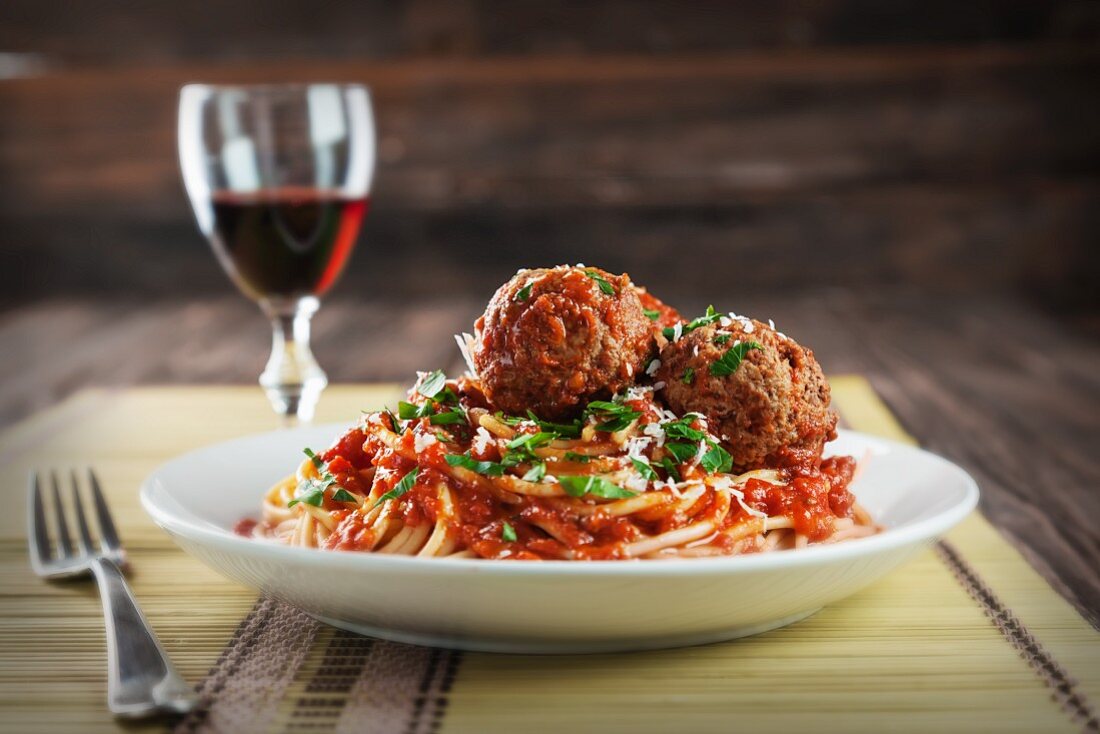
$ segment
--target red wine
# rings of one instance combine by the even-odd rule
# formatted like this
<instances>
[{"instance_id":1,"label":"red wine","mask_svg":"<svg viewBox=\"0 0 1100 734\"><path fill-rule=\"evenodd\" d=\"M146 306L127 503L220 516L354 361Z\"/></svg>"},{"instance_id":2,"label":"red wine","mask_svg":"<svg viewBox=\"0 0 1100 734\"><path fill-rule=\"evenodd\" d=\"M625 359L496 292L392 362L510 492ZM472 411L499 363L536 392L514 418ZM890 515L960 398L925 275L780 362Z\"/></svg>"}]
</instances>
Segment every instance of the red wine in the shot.
<instances>
[{"instance_id":1,"label":"red wine","mask_svg":"<svg viewBox=\"0 0 1100 734\"><path fill-rule=\"evenodd\" d=\"M250 193L218 192L213 195L214 231L211 238L223 264L246 294L255 299L296 297L322 294L330 288L339 276L354 246L362 220L368 207L368 198L350 198L335 192L312 189L283 188Z\"/></svg>"}]
</instances>

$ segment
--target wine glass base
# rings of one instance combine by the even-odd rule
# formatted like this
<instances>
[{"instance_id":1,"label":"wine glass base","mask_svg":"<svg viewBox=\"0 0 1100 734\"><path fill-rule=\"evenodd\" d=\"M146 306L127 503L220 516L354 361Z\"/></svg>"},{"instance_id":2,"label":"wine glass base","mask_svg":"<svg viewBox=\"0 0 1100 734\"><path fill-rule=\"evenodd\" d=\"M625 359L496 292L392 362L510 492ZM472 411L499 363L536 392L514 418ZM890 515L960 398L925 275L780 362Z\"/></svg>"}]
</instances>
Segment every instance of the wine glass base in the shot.
<instances>
[{"instance_id":1,"label":"wine glass base","mask_svg":"<svg viewBox=\"0 0 1100 734\"><path fill-rule=\"evenodd\" d=\"M312 421L317 403L326 383L322 382L316 386L293 386L265 388L265 393L274 410L282 417L283 425L292 426Z\"/></svg>"}]
</instances>

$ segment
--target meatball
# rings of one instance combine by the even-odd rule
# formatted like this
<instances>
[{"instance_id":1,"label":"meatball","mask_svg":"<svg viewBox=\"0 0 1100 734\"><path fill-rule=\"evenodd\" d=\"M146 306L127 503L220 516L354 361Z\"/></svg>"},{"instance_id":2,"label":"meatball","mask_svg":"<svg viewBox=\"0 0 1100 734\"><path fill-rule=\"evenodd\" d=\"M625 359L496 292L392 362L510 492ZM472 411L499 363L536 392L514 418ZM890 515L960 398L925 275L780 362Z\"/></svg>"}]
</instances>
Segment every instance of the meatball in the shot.
<instances>
[{"instance_id":1,"label":"meatball","mask_svg":"<svg viewBox=\"0 0 1100 734\"><path fill-rule=\"evenodd\" d=\"M661 392L670 409L681 415L692 411L705 415L711 432L722 439L738 472L764 467L817 465L825 443L835 437L836 415L828 409L831 390L812 352L761 322L737 316L698 327L662 348L656 379L665 383ZM743 353L739 365L735 355Z\"/></svg>"},{"instance_id":2,"label":"meatball","mask_svg":"<svg viewBox=\"0 0 1100 734\"><path fill-rule=\"evenodd\" d=\"M530 410L545 420L568 418L593 399L606 398L632 384L655 349L652 323L645 315L636 290L627 275L614 275L595 268L561 266L553 269L522 270L494 294L483 316L478 319L472 357L486 394L495 406L514 415Z\"/></svg>"}]
</instances>

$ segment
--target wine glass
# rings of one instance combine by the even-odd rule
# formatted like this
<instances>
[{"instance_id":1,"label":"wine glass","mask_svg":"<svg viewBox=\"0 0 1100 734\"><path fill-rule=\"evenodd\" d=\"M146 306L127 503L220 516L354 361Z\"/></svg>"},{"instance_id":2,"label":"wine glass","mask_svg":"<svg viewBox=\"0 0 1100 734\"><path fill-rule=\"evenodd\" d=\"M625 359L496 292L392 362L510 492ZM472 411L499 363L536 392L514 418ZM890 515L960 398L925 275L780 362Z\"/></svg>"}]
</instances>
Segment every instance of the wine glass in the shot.
<instances>
[{"instance_id":1,"label":"wine glass","mask_svg":"<svg viewBox=\"0 0 1100 734\"><path fill-rule=\"evenodd\" d=\"M337 280L355 244L360 225L367 210L375 160L375 132L368 89L356 84L311 84L229 86L193 84L180 89L178 144L183 180L200 230L209 240L223 268L246 296L258 303L273 324L273 350L259 381L272 405L288 424L310 421L327 378L310 350L310 319L319 307L319 299Z\"/></svg>"}]
</instances>

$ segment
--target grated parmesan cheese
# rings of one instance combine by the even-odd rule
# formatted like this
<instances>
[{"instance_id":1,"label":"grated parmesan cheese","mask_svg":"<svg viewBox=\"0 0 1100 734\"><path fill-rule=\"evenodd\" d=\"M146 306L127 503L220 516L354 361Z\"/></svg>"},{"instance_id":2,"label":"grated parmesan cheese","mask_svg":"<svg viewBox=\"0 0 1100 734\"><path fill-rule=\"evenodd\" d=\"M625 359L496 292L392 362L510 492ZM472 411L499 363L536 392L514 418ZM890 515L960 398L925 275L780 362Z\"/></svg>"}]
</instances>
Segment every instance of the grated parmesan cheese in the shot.
<instances>
[{"instance_id":1,"label":"grated parmesan cheese","mask_svg":"<svg viewBox=\"0 0 1100 734\"><path fill-rule=\"evenodd\" d=\"M477 373L472 356L471 344L474 342L474 336L464 332L460 335L454 336L467 367L469 375L477 379Z\"/></svg>"},{"instance_id":2,"label":"grated parmesan cheese","mask_svg":"<svg viewBox=\"0 0 1100 734\"><path fill-rule=\"evenodd\" d=\"M650 436L636 436L628 440L626 445L628 457L649 462L645 458L642 452L654 439Z\"/></svg>"},{"instance_id":3,"label":"grated parmesan cheese","mask_svg":"<svg viewBox=\"0 0 1100 734\"><path fill-rule=\"evenodd\" d=\"M648 486L648 480L639 473L633 473L623 482L623 486L627 489L637 492L643 492L647 490Z\"/></svg>"},{"instance_id":4,"label":"grated parmesan cheese","mask_svg":"<svg viewBox=\"0 0 1100 734\"><path fill-rule=\"evenodd\" d=\"M435 435L417 432L414 437L414 447L416 452L420 453L424 451L432 445L439 442L434 436Z\"/></svg>"},{"instance_id":5,"label":"grated parmesan cheese","mask_svg":"<svg viewBox=\"0 0 1100 734\"><path fill-rule=\"evenodd\" d=\"M648 423L643 429L644 434L655 439L657 446L663 446L666 438L664 429L657 423Z\"/></svg>"},{"instance_id":6,"label":"grated parmesan cheese","mask_svg":"<svg viewBox=\"0 0 1100 734\"><path fill-rule=\"evenodd\" d=\"M473 448L477 453L482 454L488 449L488 447L493 440L492 436L483 426L479 426L473 440Z\"/></svg>"}]
</instances>

